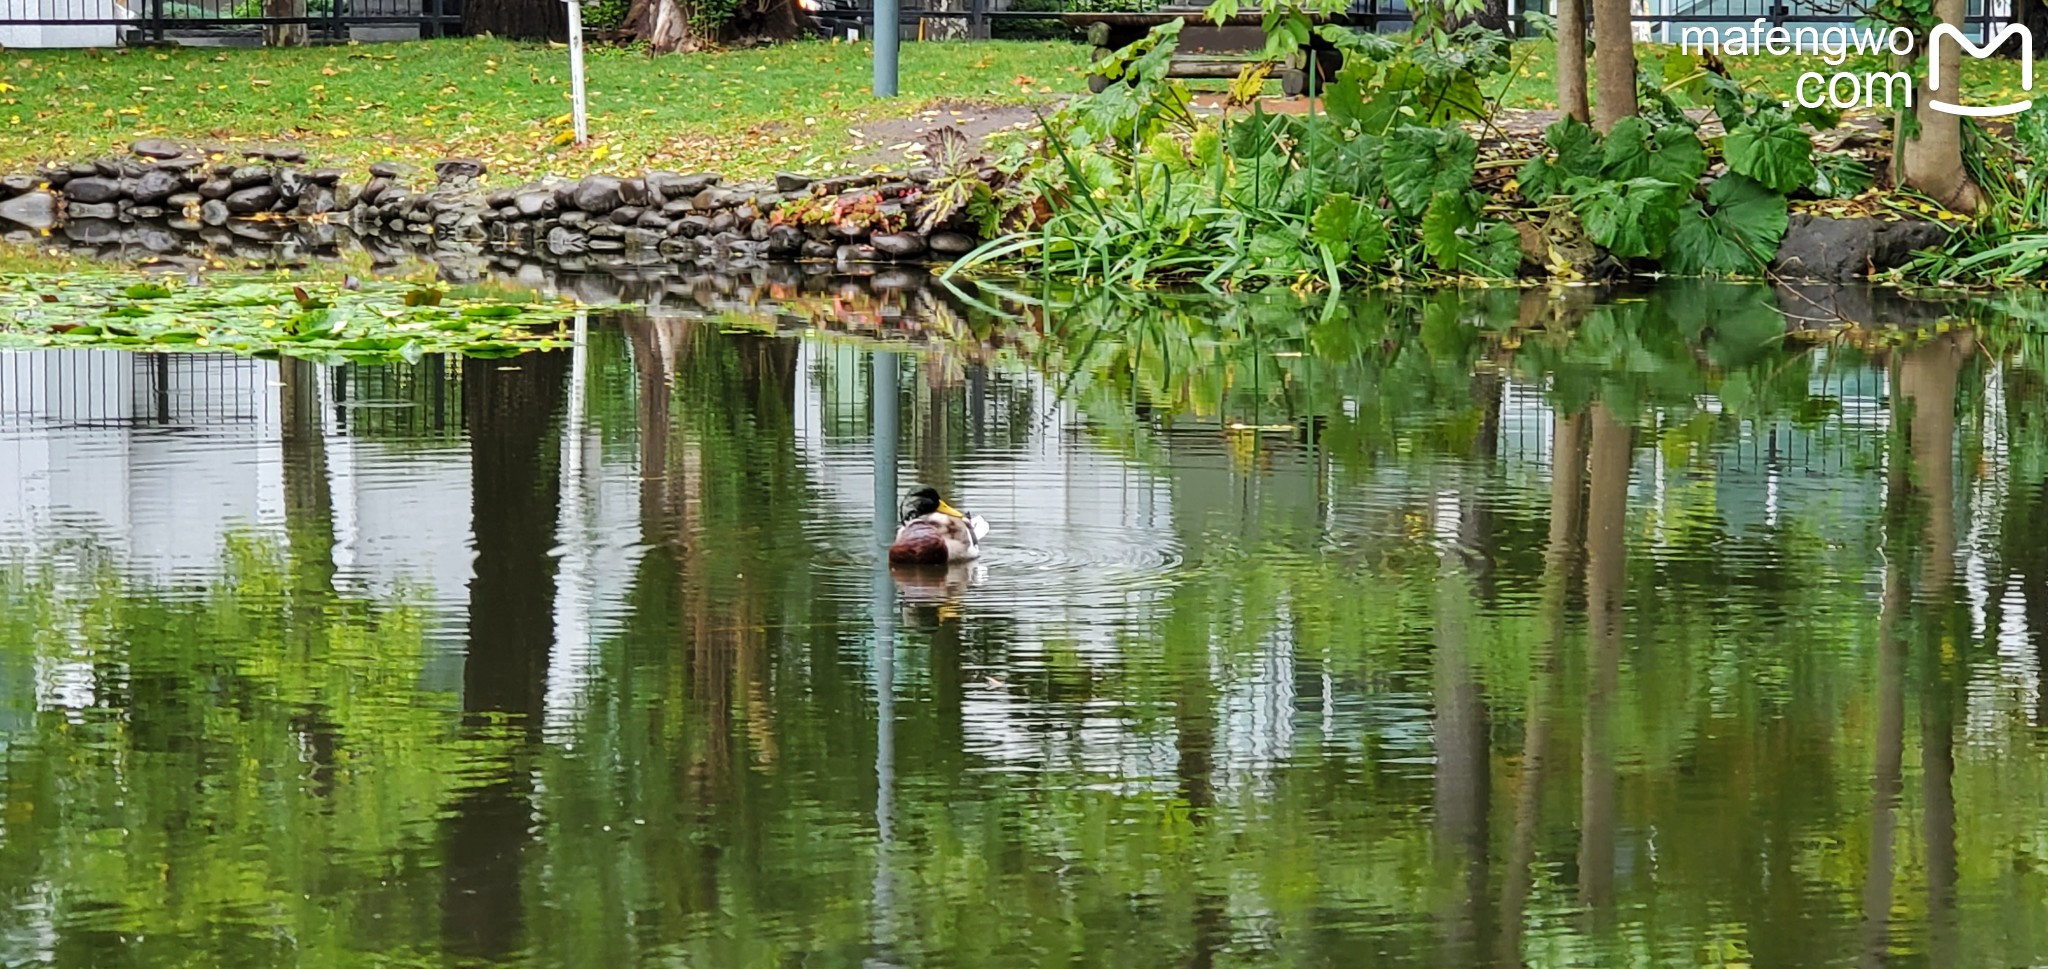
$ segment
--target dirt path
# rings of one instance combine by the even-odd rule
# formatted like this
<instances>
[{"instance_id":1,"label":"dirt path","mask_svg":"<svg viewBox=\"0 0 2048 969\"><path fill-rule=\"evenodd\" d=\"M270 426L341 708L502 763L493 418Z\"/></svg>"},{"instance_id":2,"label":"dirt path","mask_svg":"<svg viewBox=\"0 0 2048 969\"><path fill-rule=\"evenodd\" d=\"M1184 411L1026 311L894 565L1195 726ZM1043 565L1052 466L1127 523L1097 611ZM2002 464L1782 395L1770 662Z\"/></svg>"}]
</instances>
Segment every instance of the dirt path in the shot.
<instances>
[{"instance_id":1,"label":"dirt path","mask_svg":"<svg viewBox=\"0 0 2048 969\"><path fill-rule=\"evenodd\" d=\"M1056 105L996 105L964 101L944 101L936 103L915 117L882 120L856 126L850 134L855 138L854 146L867 148L853 156L853 163L859 167L897 165L914 158L925 134L936 128L951 125L960 129L978 146L1000 132L1026 130L1038 126L1039 113L1056 110Z\"/></svg>"}]
</instances>

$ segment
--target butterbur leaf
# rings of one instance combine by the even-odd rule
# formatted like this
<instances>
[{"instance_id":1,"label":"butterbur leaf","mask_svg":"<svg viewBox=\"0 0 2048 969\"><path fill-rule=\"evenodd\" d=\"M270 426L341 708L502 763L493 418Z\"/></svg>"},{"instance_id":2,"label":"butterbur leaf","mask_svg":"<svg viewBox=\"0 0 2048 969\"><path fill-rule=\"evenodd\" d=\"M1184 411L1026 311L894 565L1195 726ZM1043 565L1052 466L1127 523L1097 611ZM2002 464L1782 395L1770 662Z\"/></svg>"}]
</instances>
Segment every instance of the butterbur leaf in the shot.
<instances>
[{"instance_id":1,"label":"butterbur leaf","mask_svg":"<svg viewBox=\"0 0 2048 969\"><path fill-rule=\"evenodd\" d=\"M1723 147L1729 168L1734 173L1748 177L1776 192L1787 193L1808 187L1815 179L1811 142L1803 131L1788 119L1760 119L1756 122L1736 128L1727 135Z\"/></svg>"},{"instance_id":2,"label":"butterbur leaf","mask_svg":"<svg viewBox=\"0 0 2048 969\"><path fill-rule=\"evenodd\" d=\"M1772 257L1789 224L1785 197L1744 176L1730 175L1717 180L1708 192L1706 204L1689 203L1681 213L1664 260L1665 267L1676 273L1719 275L1756 272Z\"/></svg>"},{"instance_id":3,"label":"butterbur leaf","mask_svg":"<svg viewBox=\"0 0 2048 969\"><path fill-rule=\"evenodd\" d=\"M1472 181L1478 145L1460 129L1405 126L1389 133L1381 151L1381 175L1388 195L1398 212L1411 217L1421 214L1440 191L1464 191Z\"/></svg>"},{"instance_id":4,"label":"butterbur leaf","mask_svg":"<svg viewBox=\"0 0 2048 969\"><path fill-rule=\"evenodd\" d=\"M1681 195L1676 186L1652 179L1639 178L1621 182L1580 182L1575 186L1573 208L1592 239L1614 255L1626 258L1661 256L1677 220Z\"/></svg>"},{"instance_id":5,"label":"butterbur leaf","mask_svg":"<svg viewBox=\"0 0 2048 969\"><path fill-rule=\"evenodd\" d=\"M1331 196L1312 217L1311 238L1331 252L1333 258L1369 267L1375 266L1384 261L1390 241L1386 226L1377 209L1361 203L1349 196Z\"/></svg>"},{"instance_id":6,"label":"butterbur leaf","mask_svg":"<svg viewBox=\"0 0 2048 969\"><path fill-rule=\"evenodd\" d=\"M1664 268L1672 272L1687 275L1726 275L1754 268L1754 262L1736 240L1720 232L1701 203L1692 200L1683 208L1662 262Z\"/></svg>"},{"instance_id":7,"label":"butterbur leaf","mask_svg":"<svg viewBox=\"0 0 2048 969\"><path fill-rule=\"evenodd\" d=\"M1348 59L1332 81L1323 88L1324 98L1323 107L1330 118L1345 124L1365 126L1373 114L1368 107L1369 85L1380 69L1374 63L1361 59ZM1367 126L1367 130L1376 130L1376 126Z\"/></svg>"},{"instance_id":8,"label":"butterbur leaf","mask_svg":"<svg viewBox=\"0 0 2048 969\"><path fill-rule=\"evenodd\" d=\"M1420 234L1424 249L1439 268L1454 272L1460 269L1469 246L1463 231L1476 225L1478 208L1465 190L1442 190L1432 197L1421 219Z\"/></svg>"},{"instance_id":9,"label":"butterbur leaf","mask_svg":"<svg viewBox=\"0 0 2048 969\"><path fill-rule=\"evenodd\" d=\"M1589 126L1568 116L1545 129L1544 141L1550 152L1531 158L1518 174L1518 183L1525 198L1538 203L1563 192L1566 181L1574 177L1596 176L1601 170L1603 156L1598 134Z\"/></svg>"},{"instance_id":10,"label":"butterbur leaf","mask_svg":"<svg viewBox=\"0 0 2048 969\"><path fill-rule=\"evenodd\" d=\"M1306 268L1307 264L1302 251L1299 238L1287 229L1274 228L1261 230L1254 234L1248 247L1248 254L1253 263L1263 272L1269 275L1291 275Z\"/></svg>"},{"instance_id":11,"label":"butterbur leaf","mask_svg":"<svg viewBox=\"0 0 2048 969\"><path fill-rule=\"evenodd\" d=\"M1482 275L1497 277L1512 277L1520 267L1522 260L1520 233L1511 225L1502 221L1485 224L1473 234L1472 248L1467 258L1472 267Z\"/></svg>"},{"instance_id":12,"label":"butterbur leaf","mask_svg":"<svg viewBox=\"0 0 2048 969\"><path fill-rule=\"evenodd\" d=\"M1629 117L1619 120L1605 139L1601 168L1604 175L1611 179L1651 178L1675 185L1688 185L1698 180L1710 164L1705 149L1694 132L1684 127L1672 125L1653 129L1649 123L1638 117Z\"/></svg>"}]
</instances>

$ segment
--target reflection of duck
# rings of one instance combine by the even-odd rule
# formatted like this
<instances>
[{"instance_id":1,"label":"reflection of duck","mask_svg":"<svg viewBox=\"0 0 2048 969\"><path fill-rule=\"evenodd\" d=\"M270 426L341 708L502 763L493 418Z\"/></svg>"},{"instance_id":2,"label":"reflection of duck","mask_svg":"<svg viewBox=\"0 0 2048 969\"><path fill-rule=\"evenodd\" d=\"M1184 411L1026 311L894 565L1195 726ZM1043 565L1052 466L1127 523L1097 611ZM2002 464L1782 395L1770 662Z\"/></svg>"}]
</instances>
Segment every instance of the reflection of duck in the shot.
<instances>
[{"instance_id":1,"label":"reflection of duck","mask_svg":"<svg viewBox=\"0 0 2048 969\"><path fill-rule=\"evenodd\" d=\"M899 565L934 565L968 561L979 557L979 540L987 534L989 524L978 516L962 512L946 503L935 489L927 486L911 492L901 505L901 527L888 551L889 562Z\"/></svg>"},{"instance_id":2,"label":"reflection of duck","mask_svg":"<svg viewBox=\"0 0 2048 969\"><path fill-rule=\"evenodd\" d=\"M955 563L944 568L928 566L892 566L890 573L907 617L917 624L926 626L958 618L961 614L961 600L965 592L983 579L986 567L976 562Z\"/></svg>"},{"instance_id":3,"label":"reflection of duck","mask_svg":"<svg viewBox=\"0 0 2048 969\"><path fill-rule=\"evenodd\" d=\"M962 593L980 582L985 574L985 567L977 563L960 563L944 569L897 566L891 568L890 572L901 599L906 605L920 606L937 604L944 605L956 601Z\"/></svg>"}]
</instances>

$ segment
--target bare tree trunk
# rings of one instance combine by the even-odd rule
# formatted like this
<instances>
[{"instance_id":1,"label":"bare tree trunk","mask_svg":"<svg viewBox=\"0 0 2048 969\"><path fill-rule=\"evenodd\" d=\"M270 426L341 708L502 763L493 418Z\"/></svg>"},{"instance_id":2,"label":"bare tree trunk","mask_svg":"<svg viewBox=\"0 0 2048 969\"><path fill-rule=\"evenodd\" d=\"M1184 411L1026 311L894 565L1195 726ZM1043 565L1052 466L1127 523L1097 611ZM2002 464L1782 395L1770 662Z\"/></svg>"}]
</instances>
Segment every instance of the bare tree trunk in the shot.
<instances>
[{"instance_id":1,"label":"bare tree trunk","mask_svg":"<svg viewBox=\"0 0 2048 969\"><path fill-rule=\"evenodd\" d=\"M1586 52L1586 0L1558 0L1556 24L1557 41L1559 109L1569 116L1584 123L1591 123L1588 95Z\"/></svg>"},{"instance_id":2,"label":"bare tree trunk","mask_svg":"<svg viewBox=\"0 0 2048 969\"><path fill-rule=\"evenodd\" d=\"M645 43L650 53L670 53L684 50L690 43L686 11L676 0L634 0L630 7L624 26L629 33Z\"/></svg>"},{"instance_id":3,"label":"bare tree trunk","mask_svg":"<svg viewBox=\"0 0 2048 969\"><path fill-rule=\"evenodd\" d=\"M968 39L968 20L961 17L927 17L920 20L917 38L921 40L947 40ZM968 8L966 0L930 0L929 9L936 11L965 12Z\"/></svg>"},{"instance_id":4,"label":"bare tree trunk","mask_svg":"<svg viewBox=\"0 0 2048 969\"><path fill-rule=\"evenodd\" d=\"M713 45L757 41L776 41L792 39L801 34L807 19L794 0L755 0L741 3L728 21L718 24L705 24L695 19L696 7L688 0L632 0L625 23L628 33L647 44L650 52L659 53L694 50Z\"/></svg>"},{"instance_id":5,"label":"bare tree trunk","mask_svg":"<svg viewBox=\"0 0 2048 969\"><path fill-rule=\"evenodd\" d=\"M1933 109L1928 102L1936 98L1954 102L1959 95L1961 54L1960 46L1949 40L1940 49L1938 76L1931 72L1914 101L1911 116L1916 123L1908 126L1906 114L1901 113L1895 141L1895 181L1902 187L1918 190L1957 212L1975 212L1982 196L1963 164L1961 152L1961 120L1958 116ZM1942 23L1963 27L1968 0L1934 0L1934 12Z\"/></svg>"},{"instance_id":6,"label":"bare tree trunk","mask_svg":"<svg viewBox=\"0 0 2048 969\"><path fill-rule=\"evenodd\" d=\"M1596 96L1594 126L1603 133L1609 131L1620 119L1637 115L1636 82L1637 69L1633 44L1632 8L1629 0L1594 0L1594 55L1596 79Z\"/></svg>"},{"instance_id":7,"label":"bare tree trunk","mask_svg":"<svg viewBox=\"0 0 2048 969\"><path fill-rule=\"evenodd\" d=\"M308 27L305 22L286 24L267 24L262 28L263 44L269 47L304 47L309 45ZM262 9L262 16L272 18L305 18L308 14L307 0L265 0Z\"/></svg>"}]
</instances>

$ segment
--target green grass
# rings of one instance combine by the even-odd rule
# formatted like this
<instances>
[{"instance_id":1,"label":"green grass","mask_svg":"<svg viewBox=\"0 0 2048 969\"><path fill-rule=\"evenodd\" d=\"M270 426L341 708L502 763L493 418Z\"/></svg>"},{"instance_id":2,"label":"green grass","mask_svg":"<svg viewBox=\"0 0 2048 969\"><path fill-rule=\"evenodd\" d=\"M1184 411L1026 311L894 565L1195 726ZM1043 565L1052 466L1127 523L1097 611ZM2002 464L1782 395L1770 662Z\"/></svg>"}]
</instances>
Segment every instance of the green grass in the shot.
<instances>
[{"instance_id":1,"label":"green grass","mask_svg":"<svg viewBox=\"0 0 2048 969\"><path fill-rule=\"evenodd\" d=\"M501 183L542 173L666 169L754 176L789 167L817 172L888 145L856 141L848 132L884 119L910 117L946 101L1024 103L1082 91L1087 47L1057 42L906 43L901 54L901 97L885 101L872 96L869 46L811 41L734 51L653 57L625 48L591 48L586 59L592 145L563 145L570 107L566 49L560 47L473 38L285 50L147 49L0 52L0 171L24 170L36 161L76 159L124 149L134 138L150 135L227 143L288 142L303 146L322 163L356 166L387 158L424 164L455 154L483 158Z\"/></svg>"},{"instance_id":2,"label":"green grass","mask_svg":"<svg viewBox=\"0 0 2048 969\"><path fill-rule=\"evenodd\" d=\"M569 129L566 51L559 47L474 38L291 50L0 51L0 172L115 151L144 134L226 143L289 142L303 146L323 163L353 167L388 158L425 164L452 155L481 157L500 184L535 175L647 169L712 170L744 178L787 168L821 172L889 147L890 138L855 139L851 133L885 120L909 118L949 102L1032 103L1082 91L1087 48L1062 42L985 41L905 44L902 56L902 96L886 101L871 96L868 46L812 41L735 51L654 57L629 49L593 48L587 58L593 144L582 148L559 143ZM1548 41L1517 44L1516 73L1501 89L1506 108L1553 107L1555 58ZM1818 57L1726 57L1737 77L1787 97L1800 71L1877 70L1876 62L1826 66ZM1984 104L2006 99L2019 88L2016 61L1965 61L1965 95ZM1645 62L1660 60L1671 46L1640 45Z\"/></svg>"}]
</instances>

